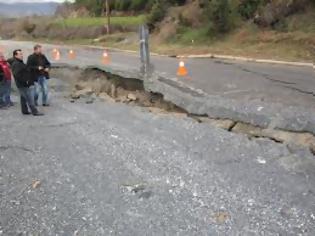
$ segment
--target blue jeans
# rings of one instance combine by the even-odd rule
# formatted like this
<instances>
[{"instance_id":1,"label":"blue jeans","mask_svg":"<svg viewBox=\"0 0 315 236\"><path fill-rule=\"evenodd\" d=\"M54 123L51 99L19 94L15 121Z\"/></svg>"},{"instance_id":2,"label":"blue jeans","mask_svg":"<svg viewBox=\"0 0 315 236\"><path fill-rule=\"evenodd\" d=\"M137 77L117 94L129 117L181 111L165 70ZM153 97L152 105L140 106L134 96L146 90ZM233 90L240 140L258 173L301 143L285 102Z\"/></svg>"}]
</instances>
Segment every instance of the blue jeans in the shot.
<instances>
[{"instance_id":1,"label":"blue jeans","mask_svg":"<svg viewBox=\"0 0 315 236\"><path fill-rule=\"evenodd\" d=\"M5 89L4 81L0 81L0 107L6 106L5 105L3 97L4 99Z\"/></svg>"},{"instance_id":2,"label":"blue jeans","mask_svg":"<svg viewBox=\"0 0 315 236\"><path fill-rule=\"evenodd\" d=\"M32 114L37 114L38 112L37 108L35 107L35 103L34 99L35 95L35 87L33 86L29 87L29 88L27 87L19 88L21 103L21 110L23 114L27 114L29 111L30 108Z\"/></svg>"},{"instance_id":3,"label":"blue jeans","mask_svg":"<svg viewBox=\"0 0 315 236\"><path fill-rule=\"evenodd\" d=\"M4 83L3 88L4 86L3 97L3 101L6 106L11 105L12 101L11 100L11 80L5 80Z\"/></svg>"},{"instance_id":4,"label":"blue jeans","mask_svg":"<svg viewBox=\"0 0 315 236\"><path fill-rule=\"evenodd\" d=\"M39 78L38 76L38 80L35 84L36 88L35 99L35 104L38 104L39 95L41 94L42 99L42 103L43 105L47 105L48 103L48 79L44 76L40 76Z\"/></svg>"}]
</instances>

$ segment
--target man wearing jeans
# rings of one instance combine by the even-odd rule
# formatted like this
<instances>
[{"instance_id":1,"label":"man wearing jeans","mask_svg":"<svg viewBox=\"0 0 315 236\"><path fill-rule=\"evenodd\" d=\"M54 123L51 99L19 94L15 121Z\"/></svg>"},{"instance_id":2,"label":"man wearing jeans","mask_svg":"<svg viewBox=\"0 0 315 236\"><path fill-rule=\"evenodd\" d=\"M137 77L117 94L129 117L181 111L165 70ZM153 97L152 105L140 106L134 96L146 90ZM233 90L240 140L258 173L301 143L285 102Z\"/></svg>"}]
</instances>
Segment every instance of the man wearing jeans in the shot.
<instances>
[{"instance_id":1,"label":"man wearing jeans","mask_svg":"<svg viewBox=\"0 0 315 236\"><path fill-rule=\"evenodd\" d=\"M4 109L6 108L5 103L3 99L5 92L5 86L4 81L5 83L5 78L4 73L2 68L0 66L0 109Z\"/></svg>"},{"instance_id":2,"label":"man wearing jeans","mask_svg":"<svg viewBox=\"0 0 315 236\"><path fill-rule=\"evenodd\" d=\"M23 55L22 50L18 49L13 52L14 58L14 60L12 64L12 70L15 80L17 86L20 93L21 107L22 114L27 115L32 114L35 116L39 116L43 115L42 113L38 112L38 111L35 105L34 96L34 81L31 75L29 68L24 64L23 59Z\"/></svg>"},{"instance_id":3,"label":"man wearing jeans","mask_svg":"<svg viewBox=\"0 0 315 236\"><path fill-rule=\"evenodd\" d=\"M34 48L34 53L28 57L27 64L27 65L31 70L32 75L34 79L36 88L35 100L35 104L38 104L38 100L40 93L42 96L42 105L45 106L49 106L48 99L48 86L49 72L51 64L50 63L46 57L42 52L42 46L40 45L35 45Z\"/></svg>"}]
</instances>

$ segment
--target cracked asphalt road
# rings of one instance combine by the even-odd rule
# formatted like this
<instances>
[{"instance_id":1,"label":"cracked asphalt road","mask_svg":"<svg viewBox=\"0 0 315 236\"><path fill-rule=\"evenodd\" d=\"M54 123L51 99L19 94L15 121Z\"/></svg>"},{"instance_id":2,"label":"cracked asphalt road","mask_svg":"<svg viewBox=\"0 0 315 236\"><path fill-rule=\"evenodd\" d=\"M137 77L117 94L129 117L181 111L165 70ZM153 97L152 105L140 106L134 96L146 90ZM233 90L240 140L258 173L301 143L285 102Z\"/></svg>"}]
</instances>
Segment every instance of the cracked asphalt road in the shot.
<instances>
[{"instance_id":1,"label":"cracked asphalt road","mask_svg":"<svg viewBox=\"0 0 315 236\"><path fill-rule=\"evenodd\" d=\"M204 59L185 59L186 65L189 72L189 79L185 78L178 78L184 83L196 89L201 89L207 94L235 100L241 104L245 102L265 102L271 105L278 103L285 106L295 106L315 110L315 72L313 68L294 66L268 64L236 61L230 60ZM69 64L82 66L95 65L102 66L101 59L103 49L75 46L71 48L76 52L76 60L69 60L67 54L71 46L45 44L44 47L49 57L53 48L59 48L61 52L61 62L65 62ZM140 66L139 54L117 51L110 51L111 63L109 67L116 66L120 67L128 71L135 70L139 71ZM168 79L176 77L176 73L180 59L153 55L151 58L155 68L155 72ZM27 55L32 52L33 42L3 41L0 44L6 48L6 52L11 53L14 48L23 48Z\"/></svg>"},{"instance_id":2,"label":"cracked asphalt road","mask_svg":"<svg viewBox=\"0 0 315 236\"><path fill-rule=\"evenodd\" d=\"M230 119L239 121L263 128L271 128L297 132L307 132L315 135L315 95L315 70L310 67L303 67L223 60L211 59L186 59L186 65L189 71L189 76L184 78L175 78L179 60L175 58L153 55L152 60L155 68L154 72L144 84L145 90L163 94L165 99L193 114L202 115L207 115L212 118ZM114 74L124 78L132 78L143 79L139 69L140 60L137 54L114 50L110 50L111 63L107 65L102 65L101 58L104 49L84 46L57 45L45 44L46 55L50 56L53 48L60 48L61 58L56 65L84 68L89 67L95 67L110 74ZM8 54L15 48L22 48L27 56L32 52L33 42L0 41ZM76 53L75 60L69 60L67 55L71 46Z\"/></svg>"},{"instance_id":3,"label":"cracked asphalt road","mask_svg":"<svg viewBox=\"0 0 315 236\"><path fill-rule=\"evenodd\" d=\"M4 111L0 110L0 235L187 235L315 235L315 159L307 150L299 149L265 139L250 140L246 136L232 133L204 124L200 124L189 118L149 113L146 108L133 107L115 103L96 101L92 104L85 104L84 100L71 104L60 91L53 93L52 107L45 108L46 117L21 116L17 107ZM40 181L40 186L32 186L33 181Z\"/></svg>"}]
</instances>

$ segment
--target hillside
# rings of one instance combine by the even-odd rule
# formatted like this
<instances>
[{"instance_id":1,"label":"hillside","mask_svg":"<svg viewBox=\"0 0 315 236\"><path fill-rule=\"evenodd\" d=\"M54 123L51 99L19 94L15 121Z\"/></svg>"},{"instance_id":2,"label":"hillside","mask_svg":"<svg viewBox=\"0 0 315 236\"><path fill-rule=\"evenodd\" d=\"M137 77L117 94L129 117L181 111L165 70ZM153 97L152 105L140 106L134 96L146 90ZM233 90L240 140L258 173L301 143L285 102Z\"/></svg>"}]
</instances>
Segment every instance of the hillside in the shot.
<instances>
[{"instance_id":1,"label":"hillside","mask_svg":"<svg viewBox=\"0 0 315 236\"><path fill-rule=\"evenodd\" d=\"M272 59L307 61L315 61L315 0L187 0L148 0L111 0L111 35L106 35L104 12L104 1L77 0L74 4L65 4L58 7L57 18L43 18L21 19L16 22L3 23L0 27L1 38L32 39L69 43L92 44L117 48L137 50L139 46L138 41L138 25L147 22L151 31L151 49L155 52L172 55L214 53Z\"/></svg>"},{"instance_id":2,"label":"hillside","mask_svg":"<svg viewBox=\"0 0 315 236\"><path fill-rule=\"evenodd\" d=\"M240 5L239 1L224 1L230 4L227 6L223 4L224 0L220 1L213 1L221 4L206 6L201 4L203 0L197 0L193 1L186 1L186 4L182 6L176 6L168 8L161 20L155 22L152 37L158 47L160 52L172 54L207 53L216 53L279 59L315 61L315 4L308 0L292 1L275 0L268 3L255 6L253 9ZM243 5L246 2L258 2L256 1L242 1Z\"/></svg>"},{"instance_id":3,"label":"hillside","mask_svg":"<svg viewBox=\"0 0 315 236\"><path fill-rule=\"evenodd\" d=\"M53 15L55 12L59 4L55 2L37 2L33 3L27 2L15 2L13 3L0 3L0 16L5 17L19 17L37 15Z\"/></svg>"}]
</instances>

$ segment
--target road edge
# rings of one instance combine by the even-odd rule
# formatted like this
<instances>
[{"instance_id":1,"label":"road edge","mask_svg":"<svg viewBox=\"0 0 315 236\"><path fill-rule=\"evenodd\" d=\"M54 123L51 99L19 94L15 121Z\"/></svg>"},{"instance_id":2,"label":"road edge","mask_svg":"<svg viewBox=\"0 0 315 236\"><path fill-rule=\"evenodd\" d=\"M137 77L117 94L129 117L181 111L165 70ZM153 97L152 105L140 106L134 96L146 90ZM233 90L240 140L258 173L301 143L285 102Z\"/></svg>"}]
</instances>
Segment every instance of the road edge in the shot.
<instances>
[{"instance_id":1,"label":"road edge","mask_svg":"<svg viewBox=\"0 0 315 236\"><path fill-rule=\"evenodd\" d=\"M198 58L203 59L207 58L216 59L230 60L248 62L262 63L269 64L275 64L292 66L309 67L315 69L315 65L314 63L306 62L283 61L267 59L260 59L248 57L233 56L229 55L211 54L202 54L198 55L179 55L175 57L180 58L189 58L194 59Z\"/></svg>"},{"instance_id":2,"label":"road edge","mask_svg":"<svg viewBox=\"0 0 315 236\"><path fill-rule=\"evenodd\" d=\"M216 59L229 60L247 62L252 62L266 64L271 64L286 65L291 66L308 67L313 68L315 71L315 64L310 62L306 62L286 61L267 59L263 59L247 57L235 56L228 55L214 54L199 54L193 55L195 54L187 55L173 55L161 54L153 52L151 52L151 55L155 56L166 57L170 57L182 59L186 58L189 59ZM95 46L87 45L79 45L77 46L82 46L87 48L109 50L122 52L129 53L133 53L137 55L138 51L128 50L110 47Z\"/></svg>"}]
</instances>

